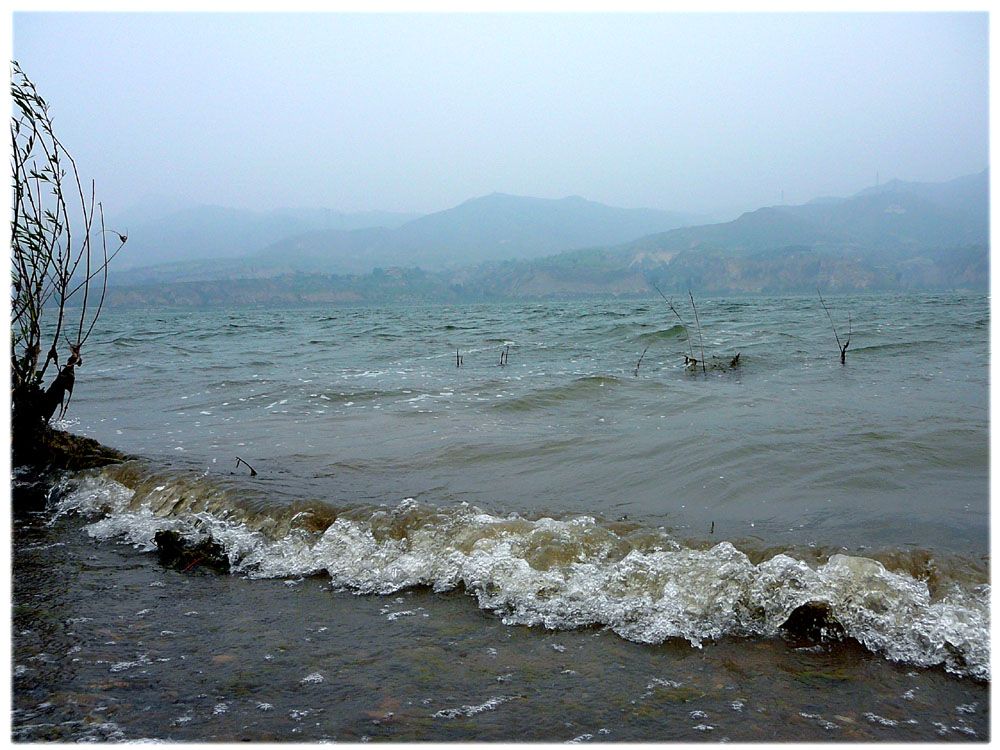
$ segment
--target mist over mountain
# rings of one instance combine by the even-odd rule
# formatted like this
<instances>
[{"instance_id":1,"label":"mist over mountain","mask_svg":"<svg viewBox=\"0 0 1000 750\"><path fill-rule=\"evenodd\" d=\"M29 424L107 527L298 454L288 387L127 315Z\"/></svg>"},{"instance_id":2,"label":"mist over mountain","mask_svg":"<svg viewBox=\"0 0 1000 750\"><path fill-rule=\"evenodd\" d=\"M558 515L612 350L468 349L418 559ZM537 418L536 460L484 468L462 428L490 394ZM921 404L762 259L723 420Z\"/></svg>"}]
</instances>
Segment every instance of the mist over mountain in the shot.
<instances>
[{"instance_id":1,"label":"mist over mountain","mask_svg":"<svg viewBox=\"0 0 1000 750\"><path fill-rule=\"evenodd\" d=\"M121 274L143 285L112 294L112 303L200 306L216 304L277 304L519 298L609 294L648 295L654 283L666 291L706 293L774 293L828 291L987 289L989 285L989 179L986 171L944 183L908 183L896 181L843 198L825 198L800 205L764 207L723 223L679 227L625 240L607 240L681 217L656 211L616 209L574 197L555 201L494 194L390 228L311 231L275 242L252 256L175 264Z\"/></svg>"},{"instance_id":2,"label":"mist over mountain","mask_svg":"<svg viewBox=\"0 0 1000 750\"><path fill-rule=\"evenodd\" d=\"M908 183L894 181L878 188L867 189L847 198L824 198L796 206L773 206L746 213L731 222L684 228L642 238L623 249L666 254L699 248L724 250L733 255L740 255L788 246L859 248L903 253L909 248L986 243L989 238L989 193L988 170L977 174L944 183Z\"/></svg>"},{"instance_id":3,"label":"mist over mountain","mask_svg":"<svg viewBox=\"0 0 1000 750\"><path fill-rule=\"evenodd\" d=\"M131 233L143 251L146 246L173 246L173 257L165 256L155 267L119 269L112 281L119 284L267 276L292 272L363 274L380 267L405 266L437 271L494 260L539 257L570 249L623 242L700 220L696 216L658 210L617 208L576 197L555 200L495 194L466 201L453 208L403 222L401 216L376 212L350 217L357 223L363 217L383 224L351 229L342 218L340 226L316 227L323 216L307 212L262 215L203 206L167 216L146 229L156 238L143 245L143 226Z\"/></svg>"},{"instance_id":4,"label":"mist over mountain","mask_svg":"<svg viewBox=\"0 0 1000 750\"><path fill-rule=\"evenodd\" d=\"M129 208L107 219L107 226L129 234L128 253L122 253L116 261L113 274L124 280L119 273L130 269L181 262L242 257L253 254L286 237L316 230L346 231L372 227L394 227L413 219L415 215L378 211L345 213L329 209L294 208L260 212L210 205L200 205L175 197L147 196Z\"/></svg>"},{"instance_id":5,"label":"mist over mountain","mask_svg":"<svg viewBox=\"0 0 1000 750\"><path fill-rule=\"evenodd\" d=\"M155 193L148 193L143 195L126 207L105 215L108 224L123 232L131 226L135 226L147 223L152 223L176 213L196 207L199 203L180 196Z\"/></svg>"},{"instance_id":6,"label":"mist over mountain","mask_svg":"<svg viewBox=\"0 0 1000 750\"><path fill-rule=\"evenodd\" d=\"M987 171L943 183L906 183L897 181L844 198L828 198L797 206L773 206L746 213L732 222L679 229L650 236L602 254L601 264L613 268L626 267L642 273L644 280L677 291L696 287L704 293L809 291L819 286L833 291L944 289L987 289L989 284L989 176Z\"/></svg>"},{"instance_id":7,"label":"mist over mountain","mask_svg":"<svg viewBox=\"0 0 1000 750\"><path fill-rule=\"evenodd\" d=\"M417 266L427 270L439 270L495 260L539 257L570 249L598 245L615 244L694 221L693 216L657 210L615 208L574 196L558 200L524 197L496 193L466 201L456 207L421 217L388 232L312 232L276 243L261 253L261 258L281 257L286 260L295 257L317 261L330 273L365 273L382 266Z\"/></svg>"},{"instance_id":8,"label":"mist over mountain","mask_svg":"<svg viewBox=\"0 0 1000 750\"><path fill-rule=\"evenodd\" d=\"M897 179L860 191L855 197L860 197L877 194L901 194L905 193L917 196L957 213L968 213L982 221L989 221L989 168L981 172L956 178L947 182L935 183L906 182Z\"/></svg>"}]
</instances>

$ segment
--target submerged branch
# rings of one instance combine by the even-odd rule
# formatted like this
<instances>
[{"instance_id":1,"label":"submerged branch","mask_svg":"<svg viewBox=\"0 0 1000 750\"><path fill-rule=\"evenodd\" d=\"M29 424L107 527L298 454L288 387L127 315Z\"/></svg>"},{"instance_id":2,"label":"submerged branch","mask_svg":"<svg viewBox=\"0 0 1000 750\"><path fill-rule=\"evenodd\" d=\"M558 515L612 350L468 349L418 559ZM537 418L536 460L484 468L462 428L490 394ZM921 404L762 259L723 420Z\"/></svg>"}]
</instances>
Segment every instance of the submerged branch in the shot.
<instances>
[{"instance_id":1,"label":"submerged branch","mask_svg":"<svg viewBox=\"0 0 1000 750\"><path fill-rule=\"evenodd\" d=\"M237 469L241 463L247 466L250 470L250 476L254 478L257 474L256 470L247 462L242 458L237 456L236 458L237 464L236 462Z\"/></svg>"},{"instance_id":2,"label":"submerged branch","mask_svg":"<svg viewBox=\"0 0 1000 750\"><path fill-rule=\"evenodd\" d=\"M643 351L634 369L634 374L633 372L634 377L637 377L639 372L639 368L648 349L650 345L647 345Z\"/></svg>"},{"instance_id":3,"label":"submerged branch","mask_svg":"<svg viewBox=\"0 0 1000 750\"><path fill-rule=\"evenodd\" d=\"M683 319L671 302L654 283L652 285L674 314L677 317L685 332L689 347L689 359L694 360L692 343L688 327Z\"/></svg>"},{"instance_id":4,"label":"submerged branch","mask_svg":"<svg viewBox=\"0 0 1000 750\"><path fill-rule=\"evenodd\" d=\"M846 342L841 344L837 330L831 315L818 288L816 289L823 307L831 324L840 353L841 363L846 364L846 351L850 344L850 340L852 332L852 322L849 314L849 330Z\"/></svg>"},{"instance_id":5,"label":"submerged branch","mask_svg":"<svg viewBox=\"0 0 1000 750\"><path fill-rule=\"evenodd\" d=\"M706 371L705 364L705 358L703 340L698 315L693 296L693 295L689 289L689 295L694 312L699 336L702 359L701 361L702 365L703 373Z\"/></svg>"}]
</instances>

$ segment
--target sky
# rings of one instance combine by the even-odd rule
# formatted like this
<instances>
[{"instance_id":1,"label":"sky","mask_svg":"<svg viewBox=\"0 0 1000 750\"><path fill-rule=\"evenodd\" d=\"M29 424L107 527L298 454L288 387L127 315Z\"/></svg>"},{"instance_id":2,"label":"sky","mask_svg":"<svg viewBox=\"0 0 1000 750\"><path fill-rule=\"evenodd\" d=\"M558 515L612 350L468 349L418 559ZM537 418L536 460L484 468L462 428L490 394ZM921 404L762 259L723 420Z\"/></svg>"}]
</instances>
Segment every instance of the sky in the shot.
<instances>
[{"instance_id":1,"label":"sky","mask_svg":"<svg viewBox=\"0 0 1000 750\"><path fill-rule=\"evenodd\" d=\"M848 195L888 178L941 182L988 167L988 17L986 13L522 14L30 13L13 14L13 55L50 104L55 129L111 215L153 194L253 210L299 207L429 213L493 192L548 198L576 195L619 207L645 207L713 215L830 195Z\"/></svg>"}]
</instances>

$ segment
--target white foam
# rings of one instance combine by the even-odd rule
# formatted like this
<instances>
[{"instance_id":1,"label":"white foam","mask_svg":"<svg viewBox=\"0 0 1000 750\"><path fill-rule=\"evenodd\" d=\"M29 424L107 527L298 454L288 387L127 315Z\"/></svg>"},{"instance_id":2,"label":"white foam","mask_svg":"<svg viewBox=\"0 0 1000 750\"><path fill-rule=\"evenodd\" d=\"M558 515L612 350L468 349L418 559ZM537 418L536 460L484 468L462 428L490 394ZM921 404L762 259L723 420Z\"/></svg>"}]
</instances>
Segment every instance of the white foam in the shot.
<instances>
[{"instance_id":1,"label":"white foam","mask_svg":"<svg viewBox=\"0 0 1000 750\"><path fill-rule=\"evenodd\" d=\"M460 716L465 716L469 717L482 712L495 710L499 706L506 702L517 699L520 696L496 696L478 705L464 705L458 708L443 709L433 714L432 718L442 718L451 719Z\"/></svg>"},{"instance_id":2,"label":"white foam","mask_svg":"<svg viewBox=\"0 0 1000 750\"><path fill-rule=\"evenodd\" d=\"M795 609L805 604L822 604L850 637L893 660L925 667L941 664L954 673L989 679L989 585L968 592L956 586L934 600L926 583L867 558L836 555L816 568L782 553L756 565L728 541L700 551L682 546L664 536L637 548L591 517L526 519L495 516L470 506L444 510L421 507L409 497L394 508L376 509L364 521L339 517L320 534L294 527L277 540L250 529L233 513L225 520L205 511L165 517L119 483L86 479L73 492L63 493L58 512L103 510L107 515L86 527L98 539L118 538L144 549L152 549L155 531L166 528L200 537L209 536L224 547L234 571L252 577L300 577L326 572L336 587L363 593L388 594L419 585L446 592L462 585L484 609L495 611L505 623L561 629L602 624L629 640L650 644L681 637L695 646L728 635L774 637Z\"/></svg>"}]
</instances>

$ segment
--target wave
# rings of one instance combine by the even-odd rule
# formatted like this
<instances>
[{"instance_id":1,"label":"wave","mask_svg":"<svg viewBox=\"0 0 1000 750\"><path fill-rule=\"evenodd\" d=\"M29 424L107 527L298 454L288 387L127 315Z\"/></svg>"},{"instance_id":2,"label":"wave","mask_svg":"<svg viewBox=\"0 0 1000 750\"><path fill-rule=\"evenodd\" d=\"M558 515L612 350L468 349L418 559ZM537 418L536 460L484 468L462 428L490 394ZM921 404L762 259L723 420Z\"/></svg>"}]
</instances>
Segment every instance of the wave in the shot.
<instances>
[{"instance_id":1,"label":"wave","mask_svg":"<svg viewBox=\"0 0 1000 750\"><path fill-rule=\"evenodd\" d=\"M236 481L153 469L142 462L132 462L62 481L51 493L55 514L78 513L88 518L87 533L99 540L120 540L153 551L156 532L170 530L195 543L207 539L222 548L232 571L252 578L328 575L336 587L361 593L387 595L409 587L426 586L437 592L463 589L507 624L562 629L602 626L631 641L654 644L681 637L695 646L724 637L775 637L802 607L821 609L837 631L892 660L921 667L941 666L958 675L989 681L989 585L980 577L947 576L938 568L935 580L867 558L834 553L808 563L789 550L751 556L728 540L701 547L673 539L665 529L579 516L569 518L498 516L467 504L443 509L406 499L394 506L359 505L336 509L319 502L275 506L260 489L253 495ZM916 556L904 553L894 560L901 565Z\"/></svg>"},{"instance_id":2,"label":"wave","mask_svg":"<svg viewBox=\"0 0 1000 750\"><path fill-rule=\"evenodd\" d=\"M639 342L645 344L652 344L661 340L670 340L679 339L686 342L688 333L681 324L676 324L667 328L640 334L638 337Z\"/></svg>"},{"instance_id":3,"label":"wave","mask_svg":"<svg viewBox=\"0 0 1000 750\"><path fill-rule=\"evenodd\" d=\"M913 341L880 343L856 347L851 349L855 354L862 352L886 354L892 356L909 354L915 352L929 351L933 346L940 344L940 341L928 340L911 340Z\"/></svg>"},{"instance_id":4,"label":"wave","mask_svg":"<svg viewBox=\"0 0 1000 750\"><path fill-rule=\"evenodd\" d=\"M492 408L497 410L519 412L546 408L556 404L579 400L589 401L604 391L600 389L612 390L623 383L621 379L612 375L579 376L566 384L537 389L527 395L496 402Z\"/></svg>"}]
</instances>

